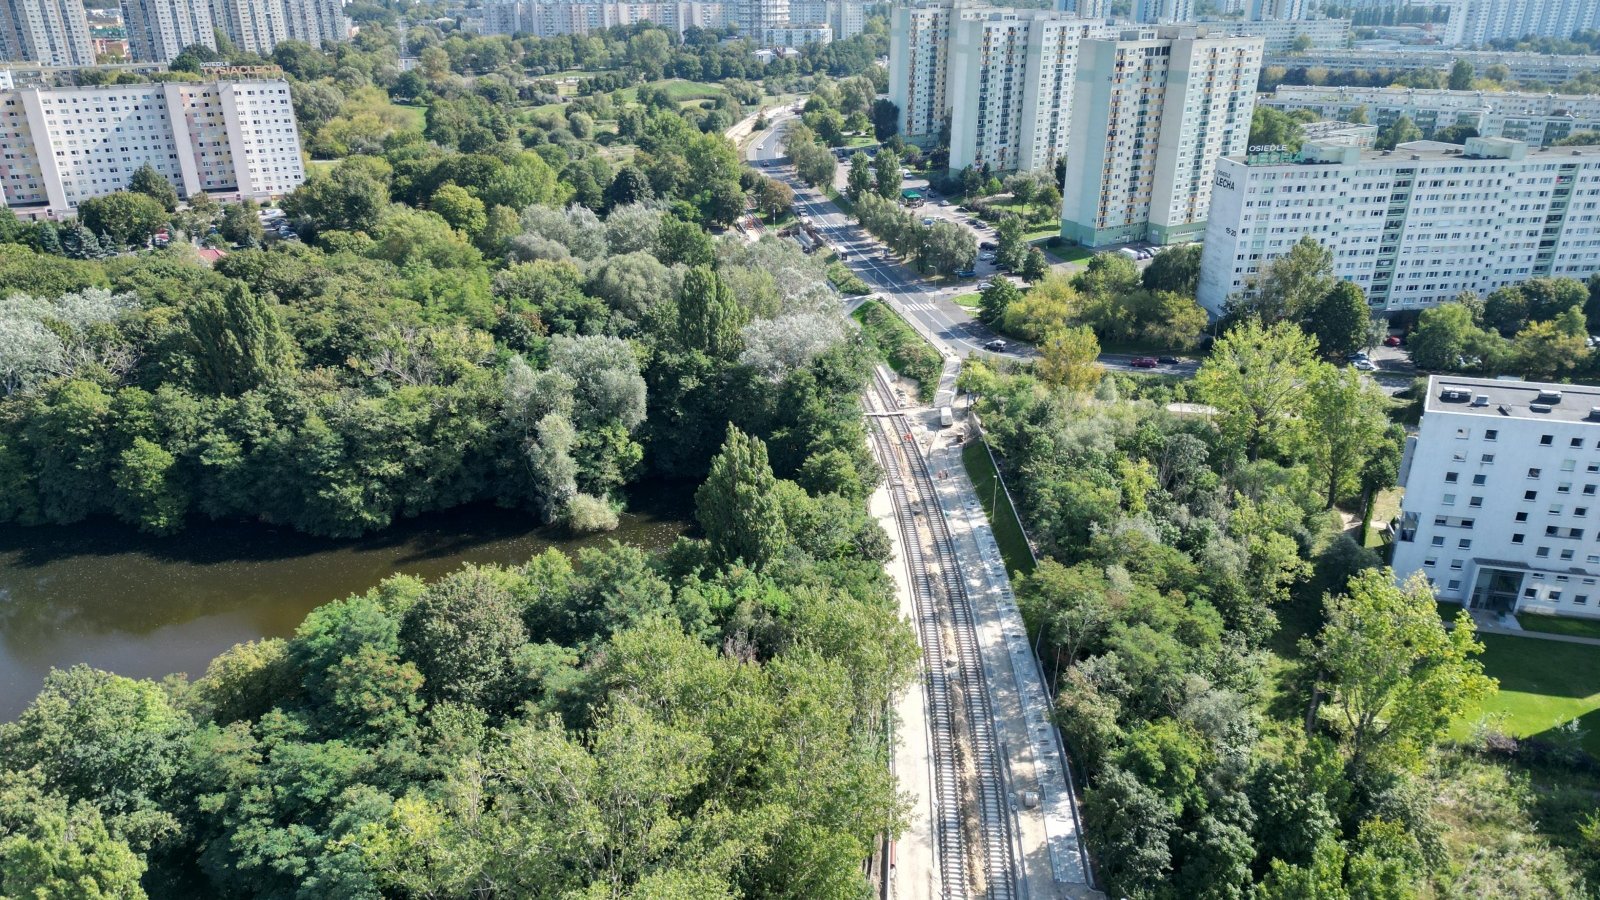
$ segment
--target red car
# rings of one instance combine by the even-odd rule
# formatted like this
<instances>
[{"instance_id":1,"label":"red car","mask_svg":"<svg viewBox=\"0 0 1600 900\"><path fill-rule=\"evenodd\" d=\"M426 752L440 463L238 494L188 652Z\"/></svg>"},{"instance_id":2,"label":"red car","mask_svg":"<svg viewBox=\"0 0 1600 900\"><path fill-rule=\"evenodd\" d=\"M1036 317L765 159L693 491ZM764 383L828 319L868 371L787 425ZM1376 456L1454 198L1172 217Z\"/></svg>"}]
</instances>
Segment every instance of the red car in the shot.
<instances>
[{"instance_id":1,"label":"red car","mask_svg":"<svg viewBox=\"0 0 1600 900\"><path fill-rule=\"evenodd\" d=\"M1139 368L1147 368L1145 369L1156 368L1159 364L1157 359L1149 357L1139 357L1133 359L1130 364L1132 367Z\"/></svg>"},{"instance_id":2,"label":"red car","mask_svg":"<svg viewBox=\"0 0 1600 900\"><path fill-rule=\"evenodd\" d=\"M1392 347L1399 347L1402 343L1402 339L1398 336L1391 335L1385 338L1383 342L1385 346Z\"/></svg>"}]
</instances>

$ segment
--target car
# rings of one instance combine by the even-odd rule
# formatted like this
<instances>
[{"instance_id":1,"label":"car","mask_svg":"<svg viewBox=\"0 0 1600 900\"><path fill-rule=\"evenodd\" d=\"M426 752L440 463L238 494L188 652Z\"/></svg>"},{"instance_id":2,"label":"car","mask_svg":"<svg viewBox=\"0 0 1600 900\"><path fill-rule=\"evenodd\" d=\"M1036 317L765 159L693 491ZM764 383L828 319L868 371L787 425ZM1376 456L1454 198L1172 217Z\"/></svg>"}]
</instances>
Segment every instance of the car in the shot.
<instances>
[{"instance_id":1,"label":"car","mask_svg":"<svg viewBox=\"0 0 1600 900\"><path fill-rule=\"evenodd\" d=\"M941 200L938 204L942 207L949 207L950 205L949 200Z\"/></svg>"},{"instance_id":2,"label":"car","mask_svg":"<svg viewBox=\"0 0 1600 900\"><path fill-rule=\"evenodd\" d=\"M978 255L978 260L985 262L991 262L997 258L993 252L985 251Z\"/></svg>"},{"instance_id":3,"label":"car","mask_svg":"<svg viewBox=\"0 0 1600 900\"><path fill-rule=\"evenodd\" d=\"M1002 352L1006 349L1007 345L1006 341L999 339L995 339L989 341L983 345L984 349L991 352Z\"/></svg>"},{"instance_id":4,"label":"car","mask_svg":"<svg viewBox=\"0 0 1600 900\"><path fill-rule=\"evenodd\" d=\"M984 280L977 285L980 290L985 290L989 288L994 282L991 280Z\"/></svg>"},{"instance_id":5,"label":"car","mask_svg":"<svg viewBox=\"0 0 1600 900\"><path fill-rule=\"evenodd\" d=\"M1357 351L1346 355L1347 361L1355 362L1356 361L1363 361L1369 359L1368 354L1364 351Z\"/></svg>"},{"instance_id":6,"label":"car","mask_svg":"<svg viewBox=\"0 0 1600 900\"><path fill-rule=\"evenodd\" d=\"M1368 372L1377 371L1378 367L1375 363L1367 359L1357 360L1352 363L1352 367L1359 371Z\"/></svg>"},{"instance_id":7,"label":"car","mask_svg":"<svg viewBox=\"0 0 1600 900\"><path fill-rule=\"evenodd\" d=\"M976 228L982 228L983 224L981 221L975 218L968 218L965 223Z\"/></svg>"},{"instance_id":8,"label":"car","mask_svg":"<svg viewBox=\"0 0 1600 900\"><path fill-rule=\"evenodd\" d=\"M1130 364L1132 367L1145 369L1156 368L1159 364L1157 359L1152 357L1135 357Z\"/></svg>"},{"instance_id":9,"label":"car","mask_svg":"<svg viewBox=\"0 0 1600 900\"><path fill-rule=\"evenodd\" d=\"M960 213L964 213L970 211L964 206L959 205L955 207L954 211Z\"/></svg>"},{"instance_id":10,"label":"car","mask_svg":"<svg viewBox=\"0 0 1600 900\"><path fill-rule=\"evenodd\" d=\"M996 243L988 241L979 242L979 249L983 251L997 251L998 247Z\"/></svg>"},{"instance_id":11,"label":"car","mask_svg":"<svg viewBox=\"0 0 1600 900\"><path fill-rule=\"evenodd\" d=\"M1384 339L1383 344L1388 347L1398 347L1402 345L1403 341L1401 337L1393 335L1390 335Z\"/></svg>"},{"instance_id":12,"label":"car","mask_svg":"<svg viewBox=\"0 0 1600 900\"><path fill-rule=\"evenodd\" d=\"M976 271L973 269L966 269L955 272L955 276L961 278L972 278L976 276Z\"/></svg>"},{"instance_id":13,"label":"car","mask_svg":"<svg viewBox=\"0 0 1600 900\"><path fill-rule=\"evenodd\" d=\"M933 225L936 220L935 217L928 216L922 218L921 223L925 226Z\"/></svg>"},{"instance_id":14,"label":"car","mask_svg":"<svg viewBox=\"0 0 1600 900\"><path fill-rule=\"evenodd\" d=\"M1153 258L1153 253L1147 249L1141 249L1137 251L1138 258L1142 260L1147 260Z\"/></svg>"},{"instance_id":15,"label":"car","mask_svg":"<svg viewBox=\"0 0 1600 900\"><path fill-rule=\"evenodd\" d=\"M1182 361L1179 357L1168 355L1158 356L1157 360L1160 364L1167 365L1179 365Z\"/></svg>"}]
</instances>

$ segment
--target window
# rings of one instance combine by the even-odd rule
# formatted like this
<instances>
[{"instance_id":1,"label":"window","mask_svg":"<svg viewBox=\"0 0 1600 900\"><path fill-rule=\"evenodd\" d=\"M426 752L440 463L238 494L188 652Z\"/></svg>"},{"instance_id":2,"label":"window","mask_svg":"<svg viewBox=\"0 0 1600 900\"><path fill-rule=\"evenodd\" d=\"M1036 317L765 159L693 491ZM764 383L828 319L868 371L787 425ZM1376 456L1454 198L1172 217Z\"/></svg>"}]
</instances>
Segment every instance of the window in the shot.
<instances>
[{"instance_id":1,"label":"window","mask_svg":"<svg viewBox=\"0 0 1600 900\"><path fill-rule=\"evenodd\" d=\"M1533 501L1537 499L1537 490L1526 490L1524 493L1524 501Z\"/></svg>"},{"instance_id":2,"label":"window","mask_svg":"<svg viewBox=\"0 0 1600 900\"><path fill-rule=\"evenodd\" d=\"M1484 440L1489 441L1493 441L1497 440L1498 432L1496 429L1489 429L1484 432Z\"/></svg>"},{"instance_id":3,"label":"window","mask_svg":"<svg viewBox=\"0 0 1600 900\"><path fill-rule=\"evenodd\" d=\"M1536 558L1549 558L1549 547L1538 547L1536 550Z\"/></svg>"},{"instance_id":4,"label":"window","mask_svg":"<svg viewBox=\"0 0 1600 900\"><path fill-rule=\"evenodd\" d=\"M1573 448L1581 448L1583 445L1583 438L1575 437L1570 439L1569 446Z\"/></svg>"},{"instance_id":5,"label":"window","mask_svg":"<svg viewBox=\"0 0 1600 900\"><path fill-rule=\"evenodd\" d=\"M1574 551L1570 549L1565 549L1560 551L1560 559L1564 561L1571 561L1574 557Z\"/></svg>"},{"instance_id":6,"label":"window","mask_svg":"<svg viewBox=\"0 0 1600 900\"><path fill-rule=\"evenodd\" d=\"M1458 540L1458 548L1463 550L1471 548L1472 543L1471 539L1462 538Z\"/></svg>"},{"instance_id":7,"label":"window","mask_svg":"<svg viewBox=\"0 0 1600 900\"><path fill-rule=\"evenodd\" d=\"M1464 561L1460 559L1454 559L1451 561L1450 568L1452 569L1461 570L1464 566Z\"/></svg>"},{"instance_id":8,"label":"window","mask_svg":"<svg viewBox=\"0 0 1600 900\"><path fill-rule=\"evenodd\" d=\"M1528 513L1524 511L1525 512L1519 512L1515 514L1515 521L1520 523L1521 522L1526 522L1528 519Z\"/></svg>"},{"instance_id":9,"label":"window","mask_svg":"<svg viewBox=\"0 0 1600 900\"><path fill-rule=\"evenodd\" d=\"M1524 589L1524 598L1533 599L1536 595L1536 589L1531 587Z\"/></svg>"},{"instance_id":10,"label":"window","mask_svg":"<svg viewBox=\"0 0 1600 900\"><path fill-rule=\"evenodd\" d=\"M1587 514L1587 507L1575 507L1573 513L1574 517L1585 517Z\"/></svg>"},{"instance_id":11,"label":"window","mask_svg":"<svg viewBox=\"0 0 1600 900\"><path fill-rule=\"evenodd\" d=\"M1481 454L1480 461L1483 464L1493 464L1495 459L1495 455L1490 453Z\"/></svg>"},{"instance_id":12,"label":"window","mask_svg":"<svg viewBox=\"0 0 1600 900\"><path fill-rule=\"evenodd\" d=\"M1436 535L1432 537L1431 542L1432 546L1440 547L1444 546L1445 540L1444 536L1440 535Z\"/></svg>"},{"instance_id":13,"label":"window","mask_svg":"<svg viewBox=\"0 0 1600 900\"><path fill-rule=\"evenodd\" d=\"M1549 446L1553 444L1553 435L1549 434L1541 435L1540 444L1542 446Z\"/></svg>"},{"instance_id":14,"label":"window","mask_svg":"<svg viewBox=\"0 0 1600 900\"><path fill-rule=\"evenodd\" d=\"M1571 459L1562 461L1561 468L1561 472L1570 472L1575 471L1576 461Z\"/></svg>"},{"instance_id":15,"label":"window","mask_svg":"<svg viewBox=\"0 0 1600 900\"><path fill-rule=\"evenodd\" d=\"M1437 557L1429 557L1424 559L1423 563L1424 567L1432 567L1436 566L1437 561Z\"/></svg>"},{"instance_id":16,"label":"window","mask_svg":"<svg viewBox=\"0 0 1600 900\"><path fill-rule=\"evenodd\" d=\"M1586 484L1583 489L1582 493L1587 496L1591 496L1595 495L1597 486L1594 484Z\"/></svg>"},{"instance_id":17,"label":"window","mask_svg":"<svg viewBox=\"0 0 1600 900\"><path fill-rule=\"evenodd\" d=\"M1547 537L1552 536L1556 536L1558 532L1558 526L1547 526L1545 530L1545 534Z\"/></svg>"},{"instance_id":18,"label":"window","mask_svg":"<svg viewBox=\"0 0 1600 900\"><path fill-rule=\"evenodd\" d=\"M1549 514L1554 515L1560 515L1563 511L1564 508L1562 504L1551 504L1548 509Z\"/></svg>"},{"instance_id":19,"label":"window","mask_svg":"<svg viewBox=\"0 0 1600 900\"><path fill-rule=\"evenodd\" d=\"M1521 533L1514 533L1511 537L1511 544L1518 545L1524 543L1525 534Z\"/></svg>"},{"instance_id":20,"label":"window","mask_svg":"<svg viewBox=\"0 0 1600 900\"><path fill-rule=\"evenodd\" d=\"M1445 478L1445 482L1449 484L1457 483L1459 475L1457 472L1447 472Z\"/></svg>"},{"instance_id":21,"label":"window","mask_svg":"<svg viewBox=\"0 0 1600 900\"><path fill-rule=\"evenodd\" d=\"M1527 477L1530 479L1537 479L1541 477L1542 469L1535 467L1530 467L1527 471Z\"/></svg>"},{"instance_id":22,"label":"window","mask_svg":"<svg viewBox=\"0 0 1600 900\"><path fill-rule=\"evenodd\" d=\"M1448 517L1444 516L1435 516L1433 522L1434 526L1444 526L1448 524Z\"/></svg>"},{"instance_id":23,"label":"window","mask_svg":"<svg viewBox=\"0 0 1600 900\"><path fill-rule=\"evenodd\" d=\"M1456 438L1459 440L1464 440L1470 438L1470 433L1469 429L1463 428L1458 428L1456 432Z\"/></svg>"},{"instance_id":24,"label":"window","mask_svg":"<svg viewBox=\"0 0 1600 900\"><path fill-rule=\"evenodd\" d=\"M1588 601L1588 595L1584 594L1574 595L1573 602L1576 605L1587 605Z\"/></svg>"},{"instance_id":25,"label":"window","mask_svg":"<svg viewBox=\"0 0 1600 900\"><path fill-rule=\"evenodd\" d=\"M1474 526L1475 520L1470 518L1464 518L1459 521L1459 527L1471 530Z\"/></svg>"},{"instance_id":26,"label":"window","mask_svg":"<svg viewBox=\"0 0 1600 900\"><path fill-rule=\"evenodd\" d=\"M1565 494L1571 492L1572 484L1568 482L1558 483L1557 492Z\"/></svg>"},{"instance_id":27,"label":"window","mask_svg":"<svg viewBox=\"0 0 1600 900\"><path fill-rule=\"evenodd\" d=\"M1480 496L1474 496L1469 501L1469 508L1481 508L1484 499Z\"/></svg>"},{"instance_id":28,"label":"window","mask_svg":"<svg viewBox=\"0 0 1600 900\"><path fill-rule=\"evenodd\" d=\"M1452 506L1455 504L1456 496L1455 494L1443 494L1441 501L1442 505L1448 506Z\"/></svg>"},{"instance_id":29,"label":"window","mask_svg":"<svg viewBox=\"0 0 1600 900\"><path fill-rule=\"evenodd\" d=\"M1473 476L1472 484L1476 486L1482 486L1486 484L1486 474L1477 474Z\"/></svg>"}]
</instances>

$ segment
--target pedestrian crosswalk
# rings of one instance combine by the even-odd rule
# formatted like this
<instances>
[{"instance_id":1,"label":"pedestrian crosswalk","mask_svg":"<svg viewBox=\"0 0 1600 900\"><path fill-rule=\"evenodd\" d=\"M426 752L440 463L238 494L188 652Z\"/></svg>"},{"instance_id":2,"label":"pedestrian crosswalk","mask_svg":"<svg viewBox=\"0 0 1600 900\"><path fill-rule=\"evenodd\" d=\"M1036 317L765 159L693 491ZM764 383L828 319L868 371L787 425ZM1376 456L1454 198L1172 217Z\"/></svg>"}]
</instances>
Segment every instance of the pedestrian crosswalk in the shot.
<instances>
[{"instance_id":1,"label":"pedestrian crosswalk","mask_svg":"<svg viewBox=\"0 0 1600 900\"><path fill-rule=\"evenodd\" d=\"M937 310L936 305L932 303L920 302L909 302L899 304L906 310L912 312L933 312Z\"/></svg>"}]
</instances>

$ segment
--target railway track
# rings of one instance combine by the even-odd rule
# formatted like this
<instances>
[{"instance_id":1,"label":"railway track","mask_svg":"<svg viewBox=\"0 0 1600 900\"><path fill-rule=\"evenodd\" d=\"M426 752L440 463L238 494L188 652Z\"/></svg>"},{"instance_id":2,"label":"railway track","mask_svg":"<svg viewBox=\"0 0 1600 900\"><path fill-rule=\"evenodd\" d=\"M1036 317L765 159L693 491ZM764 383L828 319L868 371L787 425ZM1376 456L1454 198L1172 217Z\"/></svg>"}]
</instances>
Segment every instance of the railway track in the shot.
<instances>
[{"instance_id":1,"label":"railway track","mask_svg":"<svg viewBox=\"0 0 1600 900\"><path fill-rule=\"evenodd\" d=\"M866 394L873 447L888 481L911 581L924 665L928 731L933 760L935 846L944 899L982 898L1012 900L1018 896L1007 780L978 642L975 617L958 562L954 542L927 466L889 382L879 368Z\"/></svg>"}]
</instances>

